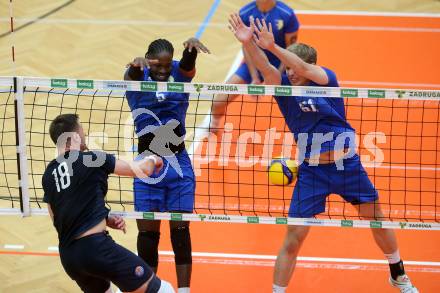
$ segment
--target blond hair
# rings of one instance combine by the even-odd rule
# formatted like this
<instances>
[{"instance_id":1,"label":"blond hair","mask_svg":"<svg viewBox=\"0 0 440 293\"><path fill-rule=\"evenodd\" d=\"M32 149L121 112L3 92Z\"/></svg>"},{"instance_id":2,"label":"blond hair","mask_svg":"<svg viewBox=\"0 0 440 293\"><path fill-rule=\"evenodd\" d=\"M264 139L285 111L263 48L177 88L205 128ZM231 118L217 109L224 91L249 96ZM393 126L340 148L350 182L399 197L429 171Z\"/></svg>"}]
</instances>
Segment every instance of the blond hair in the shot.
<instances>
[{"instance_id":1,"label":"blond hair","mask_svg":"<svg viewBox=\"0 0 440 293\"><path fill-rule=\"evenodd\" d=\"M311 64L316 64L317 60L317 51L312 47L306 44L300 43L295 43L286 48L288 49L287 50L295 54L305 62Z\"/></svg>"}]
</instances>

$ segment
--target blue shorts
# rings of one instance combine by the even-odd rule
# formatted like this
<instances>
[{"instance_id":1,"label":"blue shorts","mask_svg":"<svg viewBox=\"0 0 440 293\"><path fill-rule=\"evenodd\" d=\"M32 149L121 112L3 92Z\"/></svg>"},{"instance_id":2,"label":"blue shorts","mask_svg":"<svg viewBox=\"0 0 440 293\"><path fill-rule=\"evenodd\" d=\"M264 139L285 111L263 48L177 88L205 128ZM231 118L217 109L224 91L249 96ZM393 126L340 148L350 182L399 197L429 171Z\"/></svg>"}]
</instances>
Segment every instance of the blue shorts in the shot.
<instances>
[{"instance_id":1,"label":"blue shorts","mask_svg":"<svg viewBox=\"0 0 440 293\"><path fill-rule=\"evenodd\" d=\"M142 286L153 274L151 268L139 257L127 249L119 245L105 232L88 235L74 241L66 247L60 247L60 257L63 267L68 275L76 282L83 292L105 292L110 286L110 282L114 283L120 290L130 292L135 290Z\"/></svg>"},{"instance_id":2,"label":"blue shorts","mask_svg":"<svg viewBox=\"0 0 440 293\"><path fill-rule=\"evenodd\" d=\"M252 82L252 78L248 67L246 63L244 61L237 69L235 73L237 75L242 79L244 80L245 84L249 84ZM258 72L260 80L263 80L263 78L260 72Z\"/></svg>"},{"instance_id":3,"label":"blue shorts","mask_svg":"<svg viewBox=\"0 0 440 293\"><path fill-rule=\"evenodd\" d=\"M252 78L247 64L243 61L240 66L239 66L235 72L235 74L244 80L245 84L249 84L252 82ZM274 60L270 62L270 63L277 68L279 67L280 63L278 60ZM261 81L263 81L264 80L262 75L258 70L258 74Z\"/></svg>"},{"instance_id":4,"label":"blue shorts","mask_svg":"<svg viewBox=\"0 0 440 293\"><path fill-rule=\"evenodd\" d=\"M151 211L164 212L178 211L185 212L193 212L195 193L195 178L190 159L186 150L175 155L182 172L182 178L176 169L174 169L170 163L164 159L164 167L160 173L150 177L156 179L164 176L161 180L154 184L149 184L137 178L134 179L134 197L135 211L147 212Z\"/></svg>"},{"instance_id":5,"label":"blue shorts","mask_svg":"<svg viewBox=\"0 0 440 293\"><path fill-rule=\"evenodd\" d=\"M343 161L344 170L337 170L336 164L321 164L317 166L310 166L305 162L299 166L297 180L289 210L289 217L299 217L301 218L312 217L325 211L326 197L330 194L339 194L346 201L354 205L376 201L378 197L377 191L371 182L361 163L358 154L353 157Z\"/></svg>"}]
</instances>

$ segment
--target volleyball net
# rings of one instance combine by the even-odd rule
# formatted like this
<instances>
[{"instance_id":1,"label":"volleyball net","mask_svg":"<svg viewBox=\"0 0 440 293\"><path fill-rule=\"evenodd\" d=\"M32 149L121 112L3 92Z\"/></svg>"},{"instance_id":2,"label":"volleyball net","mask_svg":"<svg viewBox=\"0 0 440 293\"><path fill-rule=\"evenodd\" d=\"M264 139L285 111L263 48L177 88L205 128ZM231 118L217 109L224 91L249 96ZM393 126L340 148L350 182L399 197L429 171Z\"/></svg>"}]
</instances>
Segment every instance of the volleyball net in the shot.
<instances>
[{"instance_id":1,"label":"volleyball net","mask_svg":"<svg viewBox=\"0 0 440 293\"><path fill-rule=\"evenodd\" d=\"M56 157L56 149L49 135L49 125L58 114L77 113L85 130L89 149L114 153L118 158L131 159L137 157L137 139L134 129L132 115L127 103L126 91L190 93L185 126L186 130L185 145L192 161L196 182L194 214L133 212L133 178L113 176L109 177L109 189L106 200L113 212L131 218L250 223L291 224L321 226L367 227L384 227L408 229L440 229L440 91L431 90L346 88L296 87L277 86L141 82L66 79L60 78L0 77L0 214L38 215L47 213L40 179L48 163ZM289 185L273 185L268 175L268 168L273 158L297 159L297 146L294 137L287 127L273 95L291 99L296 96L309 97L344 98L346 118L356 132L356 150L372 182L377 190L385 219L366 221L360 219L355 208L334 193L327 197L325 211L314 218L301 219L287 217L295 182ZM229 100L225 116L217 129L210 129L211 112L214 96L225 93Z\"/></svg>"}]
</instances>

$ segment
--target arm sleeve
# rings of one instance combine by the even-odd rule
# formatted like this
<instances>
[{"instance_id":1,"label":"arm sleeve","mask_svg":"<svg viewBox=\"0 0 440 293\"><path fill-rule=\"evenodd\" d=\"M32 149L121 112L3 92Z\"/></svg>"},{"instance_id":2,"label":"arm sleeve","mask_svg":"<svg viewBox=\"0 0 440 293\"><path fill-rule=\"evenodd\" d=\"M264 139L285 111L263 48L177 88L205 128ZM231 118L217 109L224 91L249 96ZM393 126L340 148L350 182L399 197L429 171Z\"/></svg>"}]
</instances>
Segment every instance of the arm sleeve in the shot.
<instances>
[{"instance_id":1,"label":"arm sleeve","mask_svg":"<svg viewBox=\"0 0 440 293\"><path fill-rule=\"evenodd\" d=\"M115 169L116 159L114 155L105 153L106 159L105 157L105 161L102 167L108 174L113 173Z\"/></svg>"},{"instance_id":2,"label":"arm sleeve","mask_svg":"<svg viewBox=\"0 0 440 293\"><path fill-rule=\"evenodd\" d=\"M134 81L142 81L144 76L144 72L138 67L130 66L127 71L128 76Z\"/></svg>"},{"instance_id":3,"label":"arm sleeve","mask_svg":"<svg viewBox=\"0 0 440 293\"><path fill-rule=\"evenodd\" d=\"M186 72L182 69L180 68L179 63L178 61L174 61L175 63L173 66L172 75L174 79L175 82L191 82L194 76L195 70L194 68L194 72Z\"/></svg>"},{"instance_id":4,"label":"arm sleeve","mask_svg":"<svg viewBox=\"0 0 440 293\"><path fill-rule=\"evenodd\" d=\"M339 86L336 75L333 71L327 68L323 67L322 67L326 73L328 77L328 84L325 86L334 87L339 87Z\"/></svg>"},{"instance_id":5,"label":"arm sleeve","mask_svg":"<svg viewBox=\"0 0 440 293\"><path fill-rule=\"evenodd\" d=\"M288 18L286 19L285 32L286 33L292 33L298 31L300 25L298 20L294 12L292 11Z\"/></svg>"}]
</instances>

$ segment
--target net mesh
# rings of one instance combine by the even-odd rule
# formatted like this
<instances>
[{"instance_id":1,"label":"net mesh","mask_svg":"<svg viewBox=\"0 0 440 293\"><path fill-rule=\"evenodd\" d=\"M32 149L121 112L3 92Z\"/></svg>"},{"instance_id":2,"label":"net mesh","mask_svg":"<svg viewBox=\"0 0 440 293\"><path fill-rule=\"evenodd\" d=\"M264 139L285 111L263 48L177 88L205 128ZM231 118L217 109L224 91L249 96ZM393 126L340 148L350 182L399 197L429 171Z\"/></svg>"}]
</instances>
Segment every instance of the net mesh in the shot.
<instances>
[{"instance_id":1,"label":"net mesh","mask_svg":"<svg viewBox=\"0 0 440 293\"><path fill-rule=\"evenodd\" d=\"M222 127L209 134L206 124L210 117L213 94L202 89L196 94L191 94L186 123L186 147L191 156L196 176L196 197L194 211L201 214L264 216L278 217L287 215L295 182L287 186L276 186L270 183L267 166L274 157L295 158L296 144L274 99L265 95L230 95L225 118L220 123ZM438 222L440 217L440 140L439 136L440 104L438 100L381 99L365 97L361 99L345 98L345 108L347 119L356 131L358 143L358 152L369 176L379 193L379 201L387 219L394 220ZM50 122L58 115L64 113L78 113L88 137L88 147L116 154L120 158L132 159L136 154L137 139L134 130L132 118L124 92L105 89L64 89L36 86L26 86L24 93L25 122L31 204L33 208L43 208L41 178L46 166L56 155L54 146L48 134ZM10 88L0 91L1 99L0 109L2 117L0 121L4 126L0 136L1 152L0 175L2 179L0 189L1 199L14 207L18 198L15 141L11 138L15 133L13 106L13 96ZM107 202L113 211L133 211L132 178L110 176ZM347 203L337 195L330 195L327 199L326 210L316 218L335 219L358 219L358 214L351 204Z\"/></svg>"}]
</instances>

